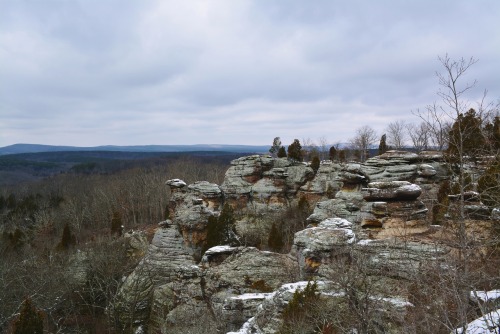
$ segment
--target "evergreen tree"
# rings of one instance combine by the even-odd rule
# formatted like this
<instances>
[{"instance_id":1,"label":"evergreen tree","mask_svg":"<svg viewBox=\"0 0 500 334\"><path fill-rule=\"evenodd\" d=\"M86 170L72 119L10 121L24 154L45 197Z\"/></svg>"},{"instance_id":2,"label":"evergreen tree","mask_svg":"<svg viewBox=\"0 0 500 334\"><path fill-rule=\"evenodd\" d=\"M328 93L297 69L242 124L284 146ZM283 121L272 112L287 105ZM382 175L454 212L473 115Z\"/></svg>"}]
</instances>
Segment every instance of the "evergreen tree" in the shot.
<instances>
[{"instance_id":1,"label":"evergreen tree","mask_svg":"<svg viewBox=\"0 0 500 334\"><path fill-rule=\"evenodd\" d=\"M480 117L476 113L475 109L471 109L464 114L459 114L452 127L449 133L449 142L447 152L451 162L457 161L459 155L468 156L474 159L484 152L486 140L482 133L482 122Z\"/></svg>"},{"instance_id":2,"label":"evergreen tree","mask_svg":"<svg viewBox=\"0 0 500 334\"><path fill-rule=\"evenodd\" d=\"M121 235L122 231L122 221L121 214L117 211L113 211L111 222L111 234L115 234L119 236Z\"/></svg>"},{"instance_id":3,"label":"evergreen tree","mask_svg":"<svg viewBox=\"0 0 500 334\"><path fill-rule=\"evenodd\" d=\"M337 157L337 149L333 146L331 146L329 150L329 157L331 161L334 161Z\"/></svg>"},{"instance_id":4,"label":"evergreen tree","mask_svg":"<svg viewBox=\"0 0 500 334\"><path fill-rule=\"evenodd\" d=\"M386 143L386 134L383 134L380 140L378 151L378 155L381 155L390 149Z\"/></svg>"},{"instance_id":5,"label":"evergreen tree","mask_svg":"<svg viewBox=\"0 0 500 334\"><path fill-rule=\"evenodd\" d=\"M314 171L314 173L318 173L317 172L320 166L320 160L318 156L316 155L312 157L311 163L311 167Z\"/></svg>"},{"instance_id":6,"label":"evergreen tree","mask_svg":"<svg viewBox=\"0 0 500 334\"><path fill-rule=\"evenodd\" d=\"M346 150L343 149L339 151L338 156L339 161L344 162L346 162L347 159Z\"/></svg>"},{"instance_id":7,"label":"evergreen tree","mask_svg":"<svg viewBox=\"0 0 500 334\"><path fill-rule=\"evenodd\" d=\"M58 248L61 249L65 250L70 248L70 247L76 243L76 239L74 235L71 232L70 226L67 222L64 227L63 232L60 243L59 242Z\"/></svg>"},{"instance_id":8,"label":"evergreen tree","mask_svg":"<svg viewBox=\"0 0 500 334\"><path fill-rule=\"evenodd\" d=\"M491 124L491 122L490 122L485 125L486 140L490 150L498 154L500 149L500 116L496 116Z\"/></svg>"},{"instance_id":9,"label":"evergreen tree","mask_svg":"<svg viewBox=\"0 0 500 334\"><path fill-rule=\"evenodd\" d=\"M18 318L14 324L14 334L43 334L43 316L42 312L37 309L33 304L30 298L26 298L23 303L20 314Z\"/></svg>"},{"instance_id":10,"label":"evergreen tree","mask_svg":"<svg viewBox=\"0 0 500 334\"><path fill-rule=\"evenodd\" d=\"M293 143L288 147L288 158L291 159L298 161L302 161L303 160L302 151L302 147L299 140L298 139L294 139Z\"/></svg>"},{"instance_id":11,"label":"evergreen tree","mask_svg":"<svg viewBox=\"0 0 500 334\"><path fill-rule=\"evenodd\" d=\"M268 239L268 246L272 251L277 252L281 251L284 245L284 243L282 235L278 230L275 223L273 223Z\"/></svg>"},{"instance_id":12,"label":"evergreen tree","mask_svg":"<svg viewBox=\"0 0 500 334\"><path fill-rule=\"evenodd\" d=\"M234 216L234 212L232 208L229 204L225 204L219 216L210 216L208 220L207 227L207 235L205 245L203 252L212 247L219 245L233 245L237 243L237 236L235 230L235 224L236 220Z\"/></svg>"},{"instance_id":13,"label":"evergreen tree","mask_svg":"<svg viewBox=\"0 0 500 334\"><path fill-rule=\"evenodd\" d=\"M284 146L281 146L278 151L277 156L279 158L283 158L287 157L287 155L286 150Z\"/></svg>"},{"instance_id":14,"label":"evergreen tree","mask_svg":"<svg viewBox=\"0 0 500 334\"><path fill-rule=\"evenodd\" d=\"M497 156L495 160L491 165L479 179L477 188L479 192L481 197L481 201L485 204L491 207L498 206L500 202L500 157Z\"/></svg>"}]
</instances>

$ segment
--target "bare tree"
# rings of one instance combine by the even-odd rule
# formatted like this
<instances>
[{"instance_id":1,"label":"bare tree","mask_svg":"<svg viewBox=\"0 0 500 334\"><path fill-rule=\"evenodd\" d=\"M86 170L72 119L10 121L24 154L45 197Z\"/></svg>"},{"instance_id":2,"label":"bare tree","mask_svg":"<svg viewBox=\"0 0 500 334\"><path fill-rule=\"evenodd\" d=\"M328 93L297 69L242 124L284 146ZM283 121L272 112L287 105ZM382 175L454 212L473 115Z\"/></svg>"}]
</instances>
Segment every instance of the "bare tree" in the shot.
<instances>
[{"instance_id":1,"label":"bare tree","mask_svg":"<svg viewBox=\"0 0 500 334\"><path fill-rule=\"evenodd\" d=\"M467 59L453 60L446 56L438 58L444 71L437 73L440 88L437 94L441 98L441 103L428 106L426 113L417 113L429 130L429 134L435 133L434 142L440 149L444 148L443 141L447 143L448 148L445 156L451 166L451 178L455 185L455 194L453 204L448 207L449 227L453 236L449 241L449 245L455 249L456 257L454 261L448 261L448 268L451 275L447 279L448 283L444 285L449 287L453 297L454 313L453 320L447 315L440 321L455 325L457 324L466 326L467 321L470 317L470 292L477 288L478 280L478 273L475 255L479 252L478 249L485 246L480 240L476 240L474 234L468 233L468 217L466 213L465 193L471 182L467 167L473 163L469 157L476 153L469 150L484 149L475 144L471 145L470 141L478 136L481 136L482 122L485 118L487 111L481 107L478 115L470 106L470 102L464 95L475 87L476 81L468 82L463 80L468 69L478 61L473 58ZM447 124L452 124L451 130L447 131ZM478 105L485 106L483 95L483 101Z\"/></svg>"},{"instance_id":2,"label":"bare tree","mask_svg":"<svg viewBox=\"0 0 500 334\"><path fill-rule=\"evenodd\" d=\"M365 161L368 156L368 149L377 141L377 136L376 131L371 127L366 125L357 129L355 137L351 140L351 144L355 150L359 150L360 156L361 161Z\"/></svg>"},{"instance_id":3,"label":"bare tree","mask_svg":"<svg viewBox=\"0 0 500 334\"><path fill-rule=\"evenodd\" d=\"M412 123L406 124L406 128L408 132L408 136L409 136L414 147L417 152L428 149L429 137L429 128L427 122L421 122L420 124L416 125Z\"/></svg>"},{"instance_id":4,"label":"bare tree","mask_svg":"<svg viewBox=\"0 0 500 334\"><path fill-rule=\"evenodd\" d=\"M308 137L302 139L302 155L305 161L310 161L314 155L318 155L318 149L316 145L313 140Z\"/></svg>"},{"instance_id":5,"label":"bare tree","mask_svg":"<svg viewBox=\"0 0 500 334\"><path fill-rule=\"evenodd\" d=\"M320 158L321 160L325 160L328 159L329 155L329 149L330 145L329 145L327 140L326 137L322 136L318 138L319 148Z\"/></svg>"},{"instance_id":6,"label":"bare tree","mask_svg":"<svg viewBox=\"0 0 500 334\"><path fill-rule=\"evenodd\" d=\"M407 129L405 121L400 120L393 122L389 123L386 129L387 137L388 144L392 147L399 150L403 148L405 144L407 138L406 131Z\"/></svg>"}]
</instances>

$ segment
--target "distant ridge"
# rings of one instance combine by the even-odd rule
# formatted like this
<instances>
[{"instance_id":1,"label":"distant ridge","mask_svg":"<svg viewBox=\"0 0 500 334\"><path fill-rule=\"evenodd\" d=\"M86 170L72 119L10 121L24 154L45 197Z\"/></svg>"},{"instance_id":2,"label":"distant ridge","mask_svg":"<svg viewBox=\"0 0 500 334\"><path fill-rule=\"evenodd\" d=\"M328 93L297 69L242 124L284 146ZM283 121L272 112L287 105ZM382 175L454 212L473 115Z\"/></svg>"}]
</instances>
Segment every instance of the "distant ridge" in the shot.
<instances>
[{"instance_id":1,"label":"distant ridge","mask_svg":"<svg viewBox=\"0 0 500 334\"><path fill-rule=\"evenodd\" d=\"M186 152L215 151L241 153L267 153L269 149L269 146L235 145L213 145L209 144L187 145L148 145L126 146L120 146L108 145L91 147L59 146L35 144L15 144L0 148L0 155L27 153L56 152L79 151L111 151L134 152Z\"/></svg>"}]
</instances>

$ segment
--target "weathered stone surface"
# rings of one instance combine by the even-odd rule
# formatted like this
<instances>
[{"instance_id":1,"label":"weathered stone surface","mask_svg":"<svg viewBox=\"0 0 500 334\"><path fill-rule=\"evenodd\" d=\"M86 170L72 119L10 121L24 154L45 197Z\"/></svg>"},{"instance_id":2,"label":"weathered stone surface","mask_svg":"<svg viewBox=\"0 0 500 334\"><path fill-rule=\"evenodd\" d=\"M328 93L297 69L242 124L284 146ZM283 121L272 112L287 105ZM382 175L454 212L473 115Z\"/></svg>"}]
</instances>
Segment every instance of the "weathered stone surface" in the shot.
<instances>
[{"instance_id":1,"label":"weathered stone surface","mask_svg":"<svg viewBox=\"0 0 500 334\"><path fill-rule=\"evenodd\" d=\"M231 289L239 294L247 292L255 292L252 287L253 283L260 281L268 287L274 289L284 283L294 279L298 272L296 263L293 258L288 255L275 253L264 251L260 251L253 247L239 247L236 251L229 256L217 266L211 266L209 262L202 262L203 266L206 267L205 273L207 289L215 291L225 287L231 287Z\"/></svg>"},{"instance_id":2,"label":"weathered stone surface","mask_svg":"<svg viewBox=\"0 0 500 334\"><path fill-rule=\"evenodd\" d=\"M195 263L191 254L192 250L184 245L184 240L176 225L167 223L158 228L144 258L130 275L126 279L117 294L116 301L113 306L113 310L120 320L121 324L127 324L134 323L138 326L147 322L149 314L151 296L155 287L172 281L176 276L176 268Z\"/></svg>"},{"instance_id":3,"label":"weathered stone surface","mask_svg":"<svg viewBox=\"0 0 500 334\"><path fill-rule=\"evenodd\" d=\"M300 188L301 191L314 194L332 196L341 189L342 185L342 180L340 176L341 166L340 164L333 163L330 161L322 161L318 170L316 174L312 180L308 181L302 186Z\"/></svg>"},{"instance_id":4,"label":"weathered stone surface","mask_svg":"<svg viewBox=\"0 0 500 334\"><path fill-rule=\"evenodd\" d=\"M292 300L295 291L304 289L309 282L303 281L286 284L271 294L265 297L261 304L257 309L255 316L251 318L237 331L226 333L229 334L273 334L279 332L283 323L283 311L288 303ZM377 316L381 319L386 318L386 314L390 314L390 319L391 323L386 325L394 330L398 331L394 327L403 325L408 308L414 306L404 298L400 297L385 297L373 295L369 297L373 306L381 313ZM332 300L345 298L345 293L342 291L333 290L329 281L317 281L317 290L319 293L318 297L323 300Z\"/></svg>"},{"instance_id":5,"label":"weathered stone surface","mask_svg":"<svg viewBox=\"0 0 500 334\"><path fill-rule=\"evenodd\" d=\"M435 243L428 243L402 240L398 238L389 238L378 240L361 240L355 246L356 249L364 254L368 259L367 264L374 274L379 275L388 275L394 277L400 277L406 279L412 279L419 270L421 263L443 260L445 255L449 253L449 248Z\"/></svg>"},{"instance_id":6,"label":"weathered stone surface","mask_svg":"<svg viewBox=\"0 0 500 334\"><path fill-rule=\"evenodd\" d=\"M368 201L400 200L413 200L419 197L422 192L421 187L406 181L388 181L386 182L373 182L369 183L367 188L362 188L363 198Z\"/></svg>"},{"instance_id":7,"label":"weathered stone surface","mask_svg":"<svg viewBox=\"0 0 500 334\"><path fill-rule=\"evenodd\" d=\"M491 213L491 219L495 221L500 221L500 208L494 208Z\"/></svg>"},{"instance_id":8,"label":"weathered stone surface","mask_svg":"<svg viewBox=\"0 0 500 334\"><path fill-rule=\"evenodd\" d=\"M420 164L418 167L418 175L425 177L431 177L437 174L437 172L434 166L427 164Z\"/></svg>"},{"instance_id":9,"label":"weathered stone surface","mask_svg":"<svg viewBox=\"0 0 500 334\"><path fill-rule=\"evenodd\" d=\"M294 198L297 193L306 183L314 178L314 172L310 167L303 163L291 161L287 159L274 159L268 156L249 156L232 161L231 166L226 173L225 179L221 187L227 200L232 206L243 210L250 209L257 213L264 213L267 211L273 211L282 210L287 207L289 200ZM325 190L316 189L319 193L323 194Z\"/></svg>"},{"instance_id":10,"label":"weathered stone surface","mask_svg":"<svg viewBox=\"0 0 500 334\"><path fill-rule=\"evenodd\" d=\"M125 248L127 255L131 258L137 258L137 259L141 258L145 255L147 250L149 246L149 243L146 236L144 232L140 231L129 231L124 234L124 238Z\"/></svg>"},{"instance_id":11,"label":"weathered stone surface","mask_svg":"<svg viewBox=\"0 0 500 334\"><path fill-rule=\"evenodd\" d=\"M179 179L172 179L167 181L166 180L165 184L172 188L182 188L186 186L186 184L183 180Z\"/></svg>"},{"instance_id":12,"label":"weathered stone surface","mask_svg":"<svg viewBox=\"0 0 500 334\"><path fill-rule=\"evenodd\" d=\"M200 181L181 188L171 188L171 195L169 205L169 215L174 223L179 227L185 242L191 248L193 256L201 257L201 250L206 239L206 226L210 217L218 214L222 207L223 199L222 191L218 185L204 181Z\"/></svg>"},{"instance_id":13,"label":"weathered stone surface","mask_svg":"<svg viewBox=\"0 0 500 334\"><path fill-rule=\"evenodd\" d=\"M264 300L267 297L271 295L271 293L247 293L242 295L232 296L225 299L222 306L221 317L222 321L226 324L224 331L225 332L239 329L243 324L257 313L258 308Z\"/></svg>"},{"instance_id":14,"label":"weathered stone surface","mask_svg":"<svg viewBox=\"0 0 500 334\"><path fill-rule=\"evenodd\" d=\"M423 225L428 211L424 203L418 200L411 200L409 201L374 202L368 202L363 205L361 209L361 227L380 227L389 228L389 226L394 226L395 219L399 222L412 221L420 220ZM386 222L392 222L393 225L387 225Z\"/></svg>"},{"instance_id":15,"label":"weathered stone surface","mask_svg":"<svg viewBox=\"0 0 500 334\"><path fill-rule=\"evenodd\" d=\"M307 218L307 222L311 224L318 224L322 221L328 218L335 217L343 218L355 223L360 222L360 210L364 203L361 193L357 191L348 191L340 190L336 195L334 199L323 201L317 203L312 214Z\"/></svg>"},{"instance_id":16,"label":"weathered stone surface","mask_svg":"<svg viewBox=\"0 0 500 334\"><path fill-rule=\"evenodd\" d=\"M330 218L323 221L316 227L311 227L295 233L294 240L294 246L299 249L307 249L312 252L321 252L326 251L328 252L338 246L344 246L353 243L355 240L355 236L352 230L352 223L342 218Z\"/></svg>"},{"instance_id":17,"label":"weathered stone surface","mask_svg":"<svg viewBox=\"0 0 500 334\"><path fill-rule=\"evenodd\" d=\"M285 284L271 294L265 297L261 304L258 308L255 316L251 318L243 325L239 331L235 332L230 332L227 334L272 334L277 333L283 324L282 313L285 307L293 297L294 292L297 290L302 290L307 286L308 282L302 281L300 282ZM318 291L323 291L327 285L322 282L318 282Z\"/></svg>"},{"instance_id":18,"label":"weathered stone surface","mask_svg":"<svg viewBox=\"0 0 500 334\"><path fill-rule=\"evenodd\" d=\"M392 151L361 164L352 163L343 165L330 162L322 162L316 174L307 164L263 156L244 157L233 161L221 186L207 182L197 182L188 186L182 180L174 179L167 182L171 190L170 213L172 221L162 222L143 260L125 281L118 294L114 309L123 323L134 323L138 326L149 326L149 332L185 333L202 321L208 330L228 331L237 329L246 321L246 326L255 333L274 333L281 324L281 311L293 294L292 289L279 290L283 284L311 276L326 278L331 275L334 261L350 260L361 255L373 274L410 279L422 261L438 261L447 255L448 248L418 241L417 234L427 232L428 227L424 222L427 212L424 203L418 200L423 188L431 194L437 189L439 180L446 174L439 155L430 153L418 154ZM198 266L194 258L201 259L200 249L206 236L206 227L209 217L217 215L226 202L240 209L237 214L252 213L239 221L253 222L261 217L270 217L281 210L285 210L302 196L311 201L319 200L312 215L306 220L312 225L295 234L294 245L290 254L278 254L249 247L217 246L207 251ZM475 202L467 202L471 209L478 209ZM145 246L138 241L136 249Z\"/></svg>"},{"instance_id":19,"label":"weathered stone surface","mask_svg":"<svg viewBox=\"0 0 500 334\"><path fill-rule=\"evenodd\" d=\"M306 274L317 274L320 268L324 263L328 263L332 253L337 253L345 251L348 245L354 244L356 238L352 228L352 223L342 218L331 218L323 220L317 227L311 227L295 233L294 238L294 243L292 253L297 257L297 261L301 270L301 277L304 278Z\"/></svg>"}]
</instances>

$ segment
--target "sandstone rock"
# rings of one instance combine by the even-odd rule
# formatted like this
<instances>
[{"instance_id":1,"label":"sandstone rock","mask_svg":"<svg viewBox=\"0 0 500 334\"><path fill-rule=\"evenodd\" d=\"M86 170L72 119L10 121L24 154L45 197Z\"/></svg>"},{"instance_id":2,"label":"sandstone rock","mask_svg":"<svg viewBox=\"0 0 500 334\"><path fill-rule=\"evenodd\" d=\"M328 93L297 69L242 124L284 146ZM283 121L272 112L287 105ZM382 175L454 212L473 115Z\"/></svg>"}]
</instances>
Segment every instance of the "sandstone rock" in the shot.
<instances>
[{"instance_id":1,"label":"sandstone rock","mask_svg":"<svg viewBox=\"0 0 500 334\"><path fill-rule=\"evenodd\" d=\"M491 213L491 219L495 221L499 221L500 219L500 208L494 208Z\"/></svg>"},{"instance_id":2,"label":"sandstone rock","mask_svg":"<svg viewBox=\"0 0 500 334\"><path fill-rule=\"evenodd\" d=\"M348 245L353 244L356 238L352 228L352 223L342 218L331 218L323 220L317 227L311 227L295 233L292 254L297 257L297 261L301 270L302 279L307 274L322 274L319 272L321 265L329 263L332 253L338 254L346 251Z\"/></svg>"},{"instance_id":3,"label":"sandstone rock","mask_svg":"<svg viewBox=\"0 0 500 334\"><path fill-rule=\"evenodd\" d=\"M146 236L144 232L140 231L130 231L126 233L125 232L124 237L125 249L127 254L130 258L134 258L138 259L144 256L149 246L149 243Z\"/></svg>"},{"instance_id":4,"label":"sandstone rock","mask_svg":"<svg viewBox=\"0 0 500 334\"><path fill-rule=\"evenodd\" d=\"M256 288L271 289L275 289L285 282L295 279L298 272L296 263L293 258L285 254L281 254L264 251L260 251L252 247L239 247L234 252L218 265L214 266L210 265L210 261L214 257L208 257L206 262L201 263L206 267L205 275L207 290L217 291L224 287L229 287L238 294L250 292L260 292L255 290ZM255 284L255 282L263 282L259 284Z\"/></svg>"},{"instance_id":5,"label":"sandstone rock","mask_svg":"<svg viewBox=\"0 0 500 334\"><path fill-rule=\"evenodd\" d=\"M302 186L314 178L314 171L305 164L291 161L286 159L274 159L269 156L252 156L237 159L231 162L231 166L226 173L224 181L221 187L226 199L233 207L244 210L250 209L257 213L264 213L267 211L276 211L285 209L288 205L289 199L294 197Z\"/></svg>"},{"instance_id":6,"label":"sandstone rock","mask_svg":"<svg viewBox=\"0 0 500 334\"><path fill-rule=\"evenodd\" d=\"M167 181L166 180L165 184L172 188L182 188L186 186L186 184L183 180L179 179L172 179Z\"/></svg>"},{"instance_id":7,"label":"sandstone rock","mask_svg":"<svg viewBox=\"0 0 500 334\"><path fill-rule=\"evenodd\" d=\"M361 209L361 227L377 227L390 228L396 221L399 223L398 228L402 226L408 229L408 225L403 223L406 221L418 221L420 225L424 225L428 210L424 204L424 203L418 200L412 200L408 201L375 202L367 202ZM392 224L387 224L389 222Z\"/></svg>"},{"instance_id":8,"label":"sandstone rock","mask_svg":"<svg viewBox=\"0 0 500 334\"><path fill-rule=\"evenodd\" d=\"M293 295L296 290L302 290L307 286L308 282L303 281L299 282L285 284L271 294L266 297L258 308L256 314L245 323L239 331L235 332L230 332L227 334L272 334L277 333L283 324L282 313L284 308L293 297ZM317 282L318 286L318 290L322 291L326 285L324 282Z\"/></svg>"},{"instance_id":9,"label":"sandstone rock","mask_svg":"<svg viewBox=\"0 0 500 334\"><path fill-rule=\"evenodd\" d=\"M431 165L427 164L420 164L418 167L418 175L425 177L431 177L437 174L437 172L435 168Z\"/></svg>"},{"instance_id":10,"label":"sandstone rock","mask_svg":"<svg viewBox=\"0 0 500 334\"><path fill-rule=\"evenodd\" d=\"M303 192L318 195L318 199L319 198L324 195L333 197L334 194L341 189L342 185L342 181L340 175L341 166L330 161L322 161L318 170L316 174L312 180L306 182L300 189Z\"/></svg>"},{"instance_id":11,"label":"sandstone rock","mask_svg":"<svg viewBox=\"0 0 500 334\"><path fill-rule=\"evenodd\" d=\"M150 302L153 290L160 285L170 282L175 279L177 268L189 264L195 265L192 254L192 250L184 245L184 241L176 225L170 224L158 228L144 258L129 276L125 280L117 294L116 301L112 307L113 311L123 325L133 323L137 325L144 325L148 319L150 307Z\"/></svg>"},{"instance_id":12,"label":"sandstone rock","mask_svg":"<svg viewBox=\"0 0 500 334\"><path fill-rule=\"evenodd\" d=\"M222 321L226 324L224 331L225 332L239 329L242 325L256 314L258 310L258 308L265 298L271 295L271 293L245 293L245 294L229 297L225 299L222 306L221 317Z\"/></svg>"},{"instance_id":13,"label":"sandstone rock","mask_svg":"<svg viewBox=\"0 0 500 334\"><path fill-rule=\"evenodd\" d=\"M421 264L431 261L438 261L443 260L445 255L449 253L449 248L438 244L402 240L397 238L390 238L379 240L361 240L355 244L356 249L367 257L367 264L374 275L385 275L407 279L412 279L417 274Z\"/></svg>"},{"instance_id":14,"label":"sandstone rock","mask_svg":"<svg viewBox=\"0 0 500 334\"><path fill-rule=\"evenodd\" d=\"M373 182L369 183L367 188L362 189L363 194L363 198L368 201L395 200L413 200L419 197L422 192L421 188L419 186L406 181L389 181L387 182Z\"/></svg>"}]
</instances>

